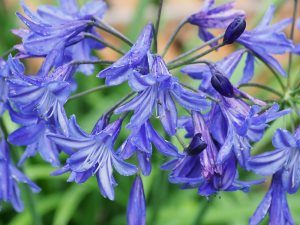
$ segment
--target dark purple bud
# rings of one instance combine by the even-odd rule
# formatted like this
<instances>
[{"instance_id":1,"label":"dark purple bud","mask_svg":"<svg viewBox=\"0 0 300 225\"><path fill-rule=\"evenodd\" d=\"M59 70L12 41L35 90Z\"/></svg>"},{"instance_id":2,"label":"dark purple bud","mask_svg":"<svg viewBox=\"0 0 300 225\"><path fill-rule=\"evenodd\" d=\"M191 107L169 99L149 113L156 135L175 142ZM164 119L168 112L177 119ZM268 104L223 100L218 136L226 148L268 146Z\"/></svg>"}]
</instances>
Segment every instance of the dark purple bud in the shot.
<instances>
[{"instance_id":1,"label":"dark purple bud","mask_svg":"<svg viewBox=\"0 0 300 225\"><path fill-rule=\"evenodd\" d=\"M225 32L225 34L223 40L223 44L231 44L237 40L241 35L244 31L246 27L246 22L243 16L239 16L234 19L232 23L230 23Z\"/></svg>"},{"instance_id":2,"label":"dark purple bud","mask_svg":"<svg viewBox=\"0 0 300 225\"><path fill-rule=\"evenodd\" d=\"M234 90L232 85L228 78L221 73L220 71L216 70L215 69L212 73L211 83L215 90L225 97L229 97L230 98L234 97Z\"/></svg>"},{"instance_id":3,"label":"dark purple bud","mask_svg":"<svg viewBox=\"0 0 300 225\"><path fill-rule=\"evenodd\" d=\"M202 137L201 133L198 133L193 136L192 140L189 145L185 150L186 153L191 156L196 155L197 155L203 151L207 146L207 144L202 140L201 135Z\"/></svg>"},{"instance_id":4,"label":"dark purple bud","mask_svg":"<svg viewBox=\"0 0 300 225\"><path fill-rule=\"evenodd\" d=\"M129 200L127 208L127 225L146 225L146 206L144 192L143 188L143 184L140 176L136 176L136 177L131 188Z\"/></svg>"}]
</instances>

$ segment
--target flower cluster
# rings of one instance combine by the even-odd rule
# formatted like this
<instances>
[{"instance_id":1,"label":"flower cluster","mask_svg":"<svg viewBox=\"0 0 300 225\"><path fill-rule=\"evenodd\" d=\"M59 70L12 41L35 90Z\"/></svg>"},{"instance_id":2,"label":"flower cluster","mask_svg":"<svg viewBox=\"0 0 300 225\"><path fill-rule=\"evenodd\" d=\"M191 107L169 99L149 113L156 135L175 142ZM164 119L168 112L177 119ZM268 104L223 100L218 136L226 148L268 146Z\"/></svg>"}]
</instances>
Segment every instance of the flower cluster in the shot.
<instances>
[{"instance_id":1,"label":"flower cluster","mask_svg":"<svg viewBox=\"0 0 300 225\"><path fill-rule=\"evenodd\" d=\"M238 178L241 170L250 171L261 176L273 176L270 188L263 200L250 220L251 225L258 224L268 212L271 224L293 224L285 193L294 194L300 186L300 127L292 135L288 130L278 129L273 138L274 151L254 155L252 151L253 145L261 140L270 124L277 119L293 112L297 92L283 94L271 88L264 87L281 97L286 96L285 101L271 102L258 99L241 90L242 85L247 85L253 77L255 59L262 61L275 73L284 77L276 76L280 80L288 75L273 54L299 53L298 49L283 31L293 20L286 19L274 24L270 24L275 8L271 6L259 24L253 29L246 29L246 19L244 11L235 9L232 2L214 7L214 0L206 0L202 9L188 18L188 22L199 27L199 37L204 41L211 44L211 49L204 54L226 45L236 43L242 47L218 62L197 61L203 54L181 61L176 59L169 63L152 47L157 38L157 30L152 23L146 24L134 43L129 40L117 30L104 22L102 18L107 8L106 3L101 0L93 0L80 7L72 0L60 0L60 7L48 6L41 6L33 13L22 1L22 6L26 16L20 13L16 14L28 28L13 30L14 34L22 38L22 42L14 47L17 53L0 60L0 116L7 110L12 121L20 126L8 135L5 131L5 123L1 121L0 134L0 200L11 203L16 211L21 211L23 207L18 188L18 182L25 183L34 191L39 191L38 187L33 183L15 166L10 154L7 141L13 146L26 146L18 164L19 168L29 158L39 153L43 159L54 167L61 167L51 175L70 174L68 182L83 183L95 175L102 196L114 201L117 182L114 176L114 171L124 176L135 175L128 202L127 217L127 225L146 225L146 205L142 177L151 175L153 147L168 160L160 168L169 171L169 182L179 184L183 189L196 188L199 195L208 197L219 192L249 191L251 186L263 183L266 179L246 180ZM105 62L111 64L101 71L97 71L97 77L105 80L105 86L112 87L127 82L131 92L103 114L95 124L91 132L84 131L77 122L75 115L68 117L64 107L77 89L76 75L78 71L88 76L95 73L93 64L104 62L93 55L93 50L99 50L107 46L123 55L116 62ZM131 47L127 53L117 49L101 37L96 27L126 42ZM22 58L42 57L43 63L36 74L27 74ZM180 71L195 80L200 80L199 88L194 88L180 81L172 70L183 66ZM237 85L233 84L230 78L246 54L244 70ZM129 134L122 144L116 146L121 129L127 129ZM224 29L222 36L214 37L209 29ZM179 134L179 129L184 129L186 139L182 140ZM68 157L64 163L60 161L60 154L64 154ZM172 140L176 137L182 146L175 145ZM191 55L192 51L178 57L183 58ZM125 124L125 118L130 118L129 124ZM165 131L166 139L160 132Z\"/></svg>"}]
</instances>

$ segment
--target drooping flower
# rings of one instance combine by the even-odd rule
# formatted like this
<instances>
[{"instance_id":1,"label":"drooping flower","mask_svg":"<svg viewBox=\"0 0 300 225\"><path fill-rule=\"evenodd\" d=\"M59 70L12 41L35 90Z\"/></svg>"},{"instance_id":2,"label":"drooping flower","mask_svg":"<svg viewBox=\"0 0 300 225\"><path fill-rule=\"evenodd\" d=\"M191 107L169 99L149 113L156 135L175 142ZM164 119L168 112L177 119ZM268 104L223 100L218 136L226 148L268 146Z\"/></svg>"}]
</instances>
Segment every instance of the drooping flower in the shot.
<instances>
[{"instance_id":1,"label":"drooping flower","mask_svg":"<svg viewBox=\"0 0 300 225\"><path fill-rule=\"evenodd\" d=\"M249 225L257 225L261 223L261 222L268 213L269 216L269 224L284 225L293 225L295 224L291 215L287 201L286 194L282 184L281 176L282 176L280 171L273 175L271 185L268 191L260 204L257 208L253 216L250 218Z\"/></svg>"},{"instance_id":2,"label":"drooping flower","mask_svg":"<svg viewBox=\"0 0 300 225\"><path fill-rule=\"evenodd\" d=\"M147 64L147 54L150 49L153 37L153 25L149 23L149 24L145 26L132 47L127 53L113 64L107 68L101 71L97 76L101 78L106 78L106 85L117 85L127 80L128 80L129 76L134 73L134 71L138 72L142 74L147 74L149 70Z\"/></svg>"},{"instance_id":3,"label":"drooping flower","mask_svg":"<svg viewBox=\"0 0 300 225\"><path fill-rule=\"evenodd\" d=\"M114 198L114 188L117 184L113 176L113 167L122 175L127 176L135 174L138 171L136 167L122 160L115 152L113 148L114 143L120 131L122 120L119 119L108 125L106 123L106 118L102 116L96 124L91 134L88 134L82 130L77 123L74 116L72 116L69 123L69 137L57 134L51 134L47 135L52 141L60 146L75 150L74 151L67 160L66 165L55 174L59 174L67 172L71 172L68 182L74 181L77 183L83 183L94 174L96 176L100 190L103 196L113 200Z\"/></svg>"},{"instance_id":4,"label":"drooping flower","mask_svg":"<svg viewBox=\"0 0 300 225\"><path fill-rule=\"evenodd\" d=\"M209 104L206 100L204 95L190 91L182 87L178 80L170 74L163 59L159 56L150 54L148 56L149 70L149 74L144 75L137 72L133 73L129 78L129 86L139 94L129 102L118 108L115 112L120 113L127 111L134 111L134 114L131 118L128 128L133 129L137 129L151 117L156 107L158 116L164 128L169 135L173 135L176 133L177 121L177 111L175 101L177 102L183 107L189 110L194 110L199 111L207 108Z\"/></svg>"},{"instance_id":5,"label":"drooping flower","mask_svg":"<svg viewBox=\"0 0 300 225\"><path fill-rule=\"evenodd\" d=\"M271 175L281 171L281 179L283 188L290 194L297 192L300 186L300 126L296 131L294 135L286 130L280 129L277 130L272 140L273 145L276 149L274 151L266 152L259 155L253 157L249 160L249 164L250 168L255 172L262 175ZM280 179L279 175L276 176Z\"/></svg>"},{"instance_id":6,"label":"drooping flower","mask_svg":"<svg viewBox=\"0 0 300 225\"><path fill-rule=\"evenodd\" d=\"M221 164L217 164L217 157L220 146L212 138L207 125L207 120L204 120L203 116L197 112L192 112L192 118L194 134L202 134L203 141L208 145L202 152L197 155L189 155L187 154L165 164L163 168L166 169L171 169L172 171L169 177L170 182L181 184L183 188L198 188L199 195L208 196L215 194L220 191L235 191L237 190L248 191L251 186L262 182L261 180L255 181L242 181L238 180L238 176L237 165L235 157L233 154L224 162ZM190 130L190 124L186 119L184 126Z\"/></svg>"},{"instance_id":7,"label":"drooping flower","mask_svg":"<svg viewBox=\"0 0 300 225\"><path fill-rule=\"evenodd\" d=\"M268 110L264 111L262 107L255 105L250 107L247 103L240 99L222 97L222 101L217 106L216 104L211 112L211 121L218 121L218 123L211 124L210 129L214 138L222 145L218 155L218 163L224 162L231 153L234 153L239 162L242 167L247 168L248 160L250 156L251 142L256 142L261 139L269 122L289 113L290 109L279 111L279 106L276 104L272 105Z\"/></svg>"},{"instance_id":8,"label":"drooping flower","mask_svg":"<svg viewBox=\"0 0 300 225\"><path fill-rule=\"evenodd\" d=\"M281 74L281 75L286 76L286 72L285 71L280 64L271 54L283 54L292 51L293 47L294 47L292 41L287 38L283 31L284 28L290 24L291 19L285 19L275 24L271 25L270 24L274 13L275 7L271 6L267 11L258 26L250 31L245 31L240 37L237 41L251 51L254 56L257 56L262 59Z\"/></svg>"},{"instance_id":9,"label":"drooping flower","mask_svg":"<svg viewBox=\"0 0 300 225\"><path fill-rule=\"evenodd\" d=\"M94 17L101 18L106 10L106 3L100 0L98 1L94 0L87 3L79 9L79 7L74 0L60 0L60 7L56 7L48 5L38 7L37 13L33 13L24 3L22 4L24 12L30 18L28 19L18 13L19 18L28 26L29 31L19 30L14 31L14 33L23 39L23 44L15 47L21 52L21 57L41 56L51 58L53 62L52 65L60 66L61 65L72 60L92 60L96 57L91 56L92 49L99 49L104 47L93 40L86 39L81 33L86 32L91 33L97 35L97 34L91 24L91 21ZM80 65L79 70L86 74L91 74L93 71L93 65Z\"/></svg>"},{"instance_id":10,"label":"drooping flower","mask_svg":"<svg viewBox=\"0 0 300 225\"><path fill-rule=\"evenodd\" d=\"M160 153L165 156L172 157L177 157L179 153L176 147L172 144L159 135L151 125L150 121L148 121L144 124L143 124L139 130L133 130L127 139L120 148L119 153L122 158L126 159L130 158L134 154L136 154L139 164L139 166L144 176L148 176L151 171L151 165L152 147L152 143Z\"/></svg>"},{"instance_id":11,"label":"drooping flower","mask_svg":"<svg viewBox=\"0 0 300 225\"><path fill-rule=\"evenodd\" d=\"M140 176L136 176L136 177L132 185L129 198L127 209L127 225L145 225L146 223L146 206L144 190L142 180Z\"/></svg>"},{"instance_id":12,"label":"drooping flower","mask_svg":"<svg viewBox=\"0 0 300 225\"><path fill-rule=\"evenodd\" d=\"M216 7L213 7L215 1L213 0L205 0L204 5L200 11L192 15L188 18L188 22L199 27L199 36L204 42L208 41L213 38L214 38L213 34L208 31L209 29L222 28L227 28L227 27L234 19L235 18L239 16L244 16L245 13L241 10L237 10L233 8L233 2L227 3L224 4Z\"/></svg>"},{"instance_id":13,"label":"drooping flower","mask_svg":"<svg viewBox=\"0 0 300 225\"><path fill-rule=\"evenodd\" d=\"M6 62L1 58L0 59L0 117L6 109L7 108L8 92L8 87L7 78L9 75L9 71L8 71Z\"/></svg>"},{"instance_id":14,"label":"drooping flower","mask_svg":"<svg viewBox=\"0 0 300 225\"><path fill-rule=\"evenodd\" d=\"M223 59L215 63L214 66L220 71L221 71L229 80L236 68L239 64L244 54L247 54L243 75L238 84L249 82L253 76L254 72L254 57L244 49L241 49L234 52L227 56ZM210 67L205 64L195 64L193 65L189 65L184 67L181 71L186 74L187 74L194 79L198 79L202 81L199 88L201 91L214 95L216 91L211 85L212 73Z\"/></svg>"},{"instance_id":15,"label":"drooping flower","mask_svg":"<svg viewBox=\"0 0 300 225\"><path fill-rule=\"evenodd\" d=\"M2 130L0 128L0 201L11 203L15 210L19 212L23 211L24 207L21 198L20 194L20 190L17 183L23 183L29 186L30 190L34 192L39 192L40 188L23 174L23 173L16 168L11 161L9 153L9 149L3 134Z\"/></svg>"},{"instance_id":16,"label":"drooping flower","mask_svg":"<svg viewBox=\"0 0 300 225\"><path fill-rule=\"evenodd\" d=\"M51 117L57 117L57 113L62 105L66 102L69 95L72 90L70 79L74 71L72 64L67 64L60 67L45 76L30 76L24 75L24 69L23 65L17 59L9 58L8 62L9 68L13 76L9 80L9 98L14 107L23 114L35 114L39 117L43 119L48 119Z\"/></svg>"}]
</instances>

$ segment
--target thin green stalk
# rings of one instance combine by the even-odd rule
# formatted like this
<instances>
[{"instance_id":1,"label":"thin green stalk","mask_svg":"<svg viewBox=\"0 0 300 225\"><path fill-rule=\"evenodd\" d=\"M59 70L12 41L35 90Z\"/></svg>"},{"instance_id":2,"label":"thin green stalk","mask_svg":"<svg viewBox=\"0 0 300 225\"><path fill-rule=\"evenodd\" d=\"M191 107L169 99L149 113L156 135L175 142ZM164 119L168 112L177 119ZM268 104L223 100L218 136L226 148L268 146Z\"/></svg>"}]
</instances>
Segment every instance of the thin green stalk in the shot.
<instances>
[{"instance_id":1,"label":"thin green stalk","mask_svg":"<svg viewBox=\"0 0 300 225\"><path fill-rule=\"evenodd\" d=\"M186 88L197 93L199 93L199 91L188 84L186 83L180 82L181 85ZM205 98L206 98L217 103L219 103L219 100L213 97L206 94L205 93Z\"/></svg>"},{"instance_id":2,"label":"thin green stalk","mask_svg":"<svg viewBox=\"0 0 300 225\"><path fill-rule=\"evenodd\" d=\"M157 42L159 27L161 18L161 14L163 5L163 0L160 0L158 9L158 13L156 22L154 32L155 32L154 39L153 52L156 53L157 53L158 48L157 43L159 42Z\"/></svg>"},{"instance_id":3,"label":"thin green stalk","mask_svg":"<svg viewBox=\"0 0 300 225\"><path fill-rule=\"evenodd\" d=\"M194 225L198 225L202 224L203 220L203 218L208 210L210 205L211 205L212 201L212 200L210 201L206 200L205 205L201 207L200 208L199 213L198 213L196 218L194 222Z\"/></svg>"},{"instance_id":4,"label":"thin green stalk","mask_svg":"<svg viewBox=\"0 0 300 225\"><path fill-rule=\"evenodd\" d=\"M108 24L103 21L99 19L97 19L97 23L95 22L93 22L93 25L98 28L104 31L105 31L110 34L121 40L125 43L129 45L131 47L133 45L132 41L130 41L127 37L117 30Z\"/></svg>"},{"instance_id":5,"label":"thin green stalk","mask_svg":"<svg viewBox=\"0 0 300 225\"><path fill-rule=\"evenodd\" d=\"M106 65L110 65L114 63L114 61L101 60L89 61L85 61L81 60L83 61L74 61L70 63L75 65L88 64L95 64Z\"/></svg>"},{"instance_id":6,"label":"thin green stalk","mask_svg":"<svg viewBox=\"0 0 300 225\"><path fill-rule=\"evenodd\" d=\"M104 114L108 115L113 113L113 111L123 104L123 103L136 94L135 92L131 92L125 96L114 105L109 109Z\"/></svg>"},{"instance_id":7,"label":"thin green stalk","mask_svg":"<svg viewBox=\"0 0 300 225\"><path fill-rule=\"evenodd\" d=\"M105 39L102 39L92 34L88 33L84 33L84 35L85 37L93 39L97 41L107 47L122 55L126 54L125 53L124 51L117 48L112 45L104 40Z\"/></svg>"},{"instance_id":8,"label":"thin green stalk","mask_svg":"<svg viewBox=\"0 0 300 225\"><path fill-rule=\"evenodd\" d=\"M12 48L11 48L4 52L0 55L0 58L4 58L14 51L15 50L13 46Z\"/></svg>"},{"instance_id":9,"label":"thin green stalk","mask_svg":"<svg viewBox=\"0 0 300 225\"><path fill-rule=\"evenodd\" d=\"M290 35L290 39L292 40L294 39L294 35L295 25L297 14L298 4L298 0L294 0L294 4L293 15L292 25ZM287 75L288 73L287 82L287 89L291 88L290 87L291 79L291 75L292 59L293 54L291 51L289 54L288 68Z\"/></svg>"},{"instance_id":10,"label":"thin green stalk","mask_svg":"<svg viewBox=\"0 0 300 225\"><path fill-rule=\"evenodd\" d=\"M163 51L162 56L163 57L165 56L167 52L174 40L176 36L185 24L187 24L188 20L188 16L187 18L184 18L179 24L169 39Z\"/></svg>"},{"instance_id":11,"label":"thin green stalk","mask_svg":"<svg viewBox=\"0 0 300 225\"><path fill-rule=\"evenodd\" d=\"M194 53L199 50L200 50L205 47L223 38L224 36L224 34L222 34L212 39L207 42L206 42L202 45L192 49L178 56L168 63L170 63L171 64Z\"/></svg>"},{"instance_id":12,"label":"thin green stalk","mask_svg":"<svg viewBox=\"0 0 300 225\"><path fill-rule=\"evenodd\" d=\"M26 208L28 208L32 217L33 225L43 225L42 220L37 210L34 197L33 198L33 194L30 189L27 185L24 185L23 188L25 196L27 201L25 201L26 205ZM0 116L0 125L3 131L5 137L8 137L8 133L9 134L5 124L2 118ZM12 154L13 161L15 161L16 163L18 156L17 158L16 154ZM16 150L15 152L14 149L10 152L12 153L16 153ZM23 169L21 168L20 169L23 173ZM11 148L12 148L11 144L10 147Z\"/></svg>"},{"instance_id":13,"label":"thin green stalk","mask_svg":"<svg viewBox=\"0 0 300 225\"><path fill-rule=\"evenodd\" d=\"M104 85L100 85L102 86L95 87L79 93L75 94L68 98L70 99L67 100L72 100L77 99L81 97L97 91L100 90L101 90L108 87L109 86Z\"/></svg>"},{"instance_id":14,"label":"thin green stalk","mask_svg":"<svg viewBox=\"0 0 300 225\"><path fill-rule=\"evenodd\" d=\"M171 70L179 67L185 65L190 64L196 60L210 53L223 46L224 46L224 43L220 43L222 44L219 44L209 49L204 52L197 55L186 60L181 61L177 61L171 64L172 63L168 63L167 65L169 70Z\"/></svg>"},{"instance_id":15,"label":"thin green stalk","mask_svg":"<svg viewBox=\"0 0 300 225\"><path fill-rule=\"evenodd\" d=\"M183 148L184 149L186 149L187 146L185 144L183 140L179 135L180 134L176 133L175 136L178 141Z\"/></svg>"},{"instance_id":16,"label":"thin green stalk","mask_svg":"<svg viewBox=\"0 0 300 225\"><path fill-rule=\"evenodd\" d=\"M279 74L275 71L275 69L271 66L262 58L257 54L255 52L248 50L249 51L254 55L262 62L264 63L273 74L277 80L282 90L285 91L286 88L285 87L281 79Z\"/></svg>"},{"instance_id":17,"label":"thin green stalk","mask_svg":"<svg viewBox=\"0 0 300 225\"><path fill-rule=\"evenodd\" d=\"M262 89L272 93L282 98L284 97L283 94L282 94L274 89L270 87L260 84L256 83L245 83L240 85L239 84L239 88L244 87L254 87Z\"/></svg>"}]
</instances>

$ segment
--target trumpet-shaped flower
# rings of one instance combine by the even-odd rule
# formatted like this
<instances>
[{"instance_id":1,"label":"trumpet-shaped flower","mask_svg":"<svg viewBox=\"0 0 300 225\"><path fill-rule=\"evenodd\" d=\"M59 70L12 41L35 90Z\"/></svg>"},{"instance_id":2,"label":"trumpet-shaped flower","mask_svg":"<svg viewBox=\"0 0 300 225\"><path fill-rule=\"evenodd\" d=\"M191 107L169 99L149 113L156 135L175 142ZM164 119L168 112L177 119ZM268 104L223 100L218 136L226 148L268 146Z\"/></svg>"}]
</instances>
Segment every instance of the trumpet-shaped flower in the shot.
<instances>
[{"instance_id":1,"label":"trumpet-shaped flower","mask_svg":"<svg viewBox=\"0 0 300 225\"><path fill-rule=\"evenodd\" d=\"M105 117L100 118L100 119L95 126L93 131L90 135L79 128L74 116L70 118L69 127L70 134L68 137L56 134L49 134L48 136L52 141L60 146L75 150L74 151L67 160L66 165L59 171L55 173L58 174L70 171L72 173L67 181L74 181L77 183L83 183L94 174L96 176L100 190L103 196L113 200L114 198L114 188L117 184L113 176L113 167L122 175L127 176L132 175L137 172L137 168L134 166L122 160L114 151L113 146L121 128L122 119L120 119L108 125L106 124Z\"/></svg>"},{"instance_id":2,"label":"trumpet-shaped flower","mask_svg":"<svg viewBox=\"0 0 300 225\"><path fill-rule=\"evenodd\" d=\"M284 189L282 185L281 177L282 175L280 171L273 175L271 185L268 191L260 204L257 208L253 216L250 218L249 225L257 225L261 223L261 222L268 213L269 216L269 224L284 225L293 225L295 224L291 215L287 201L286 194Z\"/></svg>"},{"instance_id":3,"label":"trumpet-shaped flower","mask_svg":"<svg viewBox=\"0 0 300 225\"><path fill-rule=\"evenodd\" d=\"M46 56L52 60L52 65L59 66L66 62L73 60L92 60L95 58L91 55L92 49L99 49L104 47L93 40L86 39L81 33L86 32L97 35L91 24L91 22L94 17L101 18L106 10L106 3L103 1L90 1L80 8L78 6L74 0L60 0L60 7L56 7L47 5L39 7L36 13L32 12L24 3L22 4L24 12L29 18L29 19L17 13L18 17L24 22L29 29L29 31L19 30L14 31L16 35L20 36L23 40L23 44L15 47L21 52L21 57L42 56ZM93 72L93 65L81 65L79 68L83 73L90 74Z\"/></svg>"},{"instance_id":4,"label":"trumpet-shaped flower","mask_svg":"<svg viewBox=\"0 0 300 225\"><path fill-rule=\"evenodd\" d=\"M19 212L23 211L24 207L20 195L21 193L17 183L23 183L27 185L33 192L39 192L40 188L23 174L23 173L16 168L11 161L9 153L9 149L7 144L4 138L2 130L0 130L0 201L11 203L15 210Z\"/></svg>"},{"instance_id":5,"label":"trumpet-shaped flower","mask_svg":"<svg viewBox=\"0 0 300 225\"><path fill-rule=\"evenodd\" d=\"M237 17L240 16L244 16L245 13L241 10L237 10L233 8L233 2L223 4L219 6L215 7L213 7L215 1L213 0L205 0L204 5L200 11L192 15L188 18L188 22L199 27L199 37L204 41L208 41L213 38L214 38L213 34L208 31L208 29L225 28Z\"/></svg>"},{"instance_id":6,"label":"trumpet-shaped flower","mask_svg":"<svg viewBox=\"0 0 300 225\"><path fill-rule=\"evenodd\" d=\"M257 173L263 175L270 175L274 174L279 171L282 171L281 176L282 185L288 193L295 193L299 189L300 185L300 126L296 131L294 135L286 130L280 129L277 130L273 138L272 142L275 149L274 151L266 152L256 156L252 157L249 161L249 165L252 170Z\"/></svg>"}]
</instances>

